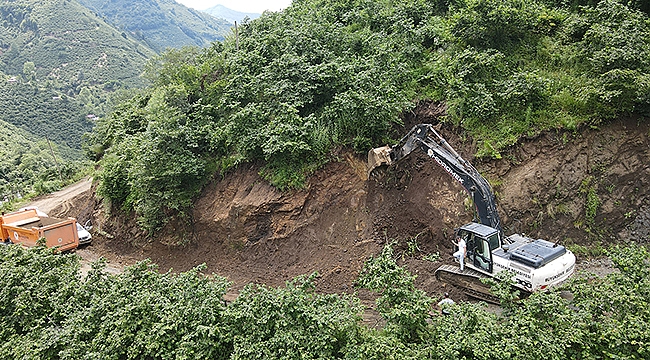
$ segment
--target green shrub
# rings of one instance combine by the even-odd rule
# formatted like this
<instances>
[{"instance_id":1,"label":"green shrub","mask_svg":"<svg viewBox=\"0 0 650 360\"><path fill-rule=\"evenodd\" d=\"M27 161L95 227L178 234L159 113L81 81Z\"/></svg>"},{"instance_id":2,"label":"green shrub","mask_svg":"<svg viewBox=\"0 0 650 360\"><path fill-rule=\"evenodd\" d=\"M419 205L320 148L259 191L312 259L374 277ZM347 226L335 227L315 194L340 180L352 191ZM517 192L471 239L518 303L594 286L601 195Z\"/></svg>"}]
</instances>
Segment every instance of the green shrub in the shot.
<instances>
[{"instance_id":1,"label":"green shrub","mask_svg":"<svg viewBox=\"0 0 650 360\"><path fill-rule=\"evenodd\" d=\"M300 276L277 288L256 284L247 285L232 303L223 302L231 283L218 275L203 276L204 264L181 274L163 273L148 261L127 267L119 275L104 272L104 261L94 262L86 276L81 276L79 258L73 254L59 254L43 247L25 249L18 245L0 246L0 329L0 358L77 359L81 358L158 359L306 358L311 359L399 359L446 358L519 359L648 358L648 331L650 323L650 255L646 247L631 243L608 248L607 253L617 270L605 275L577 272L562 288L536 293L518 299L507 281L495 284L493 291L500 295L506 309L498 314L485 308L484 304L457 301L450 316L430 315L432 299L414 286L414 276L396 263L390 245L366 263L357 284L379 293L377 309L387 322L370 327L361 323L362 306L356 295L319 294L315 290L318 274ZM561 296L570 293L572 297L570 302Z\"/></svg>"},{"instance_id":2,"label":"green shrub","mask_svg":"<svg viewBox=\"0 0 650 360\"><path fill-rule=\"evenodd\" d=\"M380 297L376 300L377 310L387 322L387 328L399 338L403 343L418 343L423 342L430 330L427 321L433 300L422 291L414 287L415 276L411 275L406 269L397 265L393 252L392 244L384 247L381 254L366 261L357 281L357 286L379 293Z\"/></svg>"}]
</instances>

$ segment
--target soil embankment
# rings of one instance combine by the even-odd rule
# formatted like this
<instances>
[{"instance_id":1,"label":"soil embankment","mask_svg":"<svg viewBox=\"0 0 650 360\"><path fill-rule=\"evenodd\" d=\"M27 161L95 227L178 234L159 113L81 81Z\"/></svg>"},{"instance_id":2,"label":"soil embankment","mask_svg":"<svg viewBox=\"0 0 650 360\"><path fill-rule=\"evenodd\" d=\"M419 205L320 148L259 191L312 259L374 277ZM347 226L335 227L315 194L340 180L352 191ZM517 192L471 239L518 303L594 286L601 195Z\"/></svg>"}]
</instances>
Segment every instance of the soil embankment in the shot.
<instances>
[{"instance_id":1,"label":"soil embankment","mask_svg":"<svg viewBox=\"0 0 650 360\"><path fill-rule=\"evenodd\" d=\"M163 270L184 271L205 262L207 271L228 277L237 291L250 282L278 286L300 274L319 271L318 290L324 292L351 292L364 261L381 250L386 242L394 242L401 260L417 277L418 286L432 297L451 290L453 296L462 297L453 289L446 289L434 279L433 272L440 264L450 262L452 229L472 220L472 213L466 204L464 189L424 154L415 153L386 173L380 181L366 181L364 158L342 151L337 158L312 175L305 189L284 193L276 190L259 177L257 165L243 166L208 185L195 205L192 227L181 231L170 228L156 239L147 239L130 216L109 215L90 190L78 196L73 207L62 206L51 211L53 215L75 216L84 222L88 217L94 221L94 241L87 251L104 256L114 267L149 258ZM648 198L650 175L650 128L646 122L629 119L616 121L602 127L578 132L548 132L536 138L525 140L498 160L475 160L470 155L475 151L472 143L462 141L456 130L439 125L440 133L493 183L506 233L523 232L531 236L571 244L621 241L631 238L643 242L649 242L650 202ZM402 130L405 134L413 124L423 122L435 123L431 109L422 106Z\"/></svg>"}]
</instances>

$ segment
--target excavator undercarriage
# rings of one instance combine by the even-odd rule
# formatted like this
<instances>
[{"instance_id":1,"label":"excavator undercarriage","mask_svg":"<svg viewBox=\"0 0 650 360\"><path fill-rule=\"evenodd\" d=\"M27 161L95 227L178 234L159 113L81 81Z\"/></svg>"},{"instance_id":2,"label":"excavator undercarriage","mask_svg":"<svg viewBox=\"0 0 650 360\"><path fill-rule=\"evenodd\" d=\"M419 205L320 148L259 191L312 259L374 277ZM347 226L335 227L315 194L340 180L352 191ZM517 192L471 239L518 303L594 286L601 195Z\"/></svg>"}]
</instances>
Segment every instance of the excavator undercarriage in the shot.
<instances>
[{"instance_id":1,"label":"excavator undercarriage","mask_svg":"<svg viewBox=\"0 0 650 360\"><path fill-rule=\"evenodd\" d=\"M466 295L481 300L491 303L498 304L500 303L499 298L491 293L489 285L483 283L480 279L489 278L477 271L467 268L465 268L462 272L458 266L448 265L441 265L435 272L436 279L447 284L455 286L462 289Z\"/></svg>"}]
</instances>

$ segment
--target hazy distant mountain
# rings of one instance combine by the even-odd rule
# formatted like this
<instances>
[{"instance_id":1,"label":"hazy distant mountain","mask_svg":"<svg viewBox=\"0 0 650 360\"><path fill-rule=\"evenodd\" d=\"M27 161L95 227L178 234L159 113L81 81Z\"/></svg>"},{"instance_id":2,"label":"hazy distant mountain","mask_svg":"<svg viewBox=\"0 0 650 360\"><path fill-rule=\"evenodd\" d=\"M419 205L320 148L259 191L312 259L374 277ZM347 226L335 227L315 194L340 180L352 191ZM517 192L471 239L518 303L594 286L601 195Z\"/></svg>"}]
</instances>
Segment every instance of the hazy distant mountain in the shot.
<instances>
[{"instance_id":1,"label":"hazy distant mountain","mask_svg":"<svg viewBox=\"0 0 650 360\"><path fill-rule=\"evenodd\" d=\"M202 11L204 12L213 16L213 17L227 20L229 23L234 24L235 21L241 22L245 18L247 17L252 20L257 18L262 14L256 13L250 13L240 12L233 10L221 5L217 5Z\"/></svg>"},{"instance_id":2,"label":"hazy distant mountain","mask_svg":"<svg viewBox=\"0 0 650 360\"><path fill-rule=\"evenodd\" d=\"M229 32L231 24L225 20L215 18L177 3L173 0L77 0L82 4L93 10L107 21L117 27L127 31L137 38L147 43L150 47L159 52L169 47L178 48L189 45L204 47L215 41L223 40L225 35Z\"/></svg>"}]
</instances>

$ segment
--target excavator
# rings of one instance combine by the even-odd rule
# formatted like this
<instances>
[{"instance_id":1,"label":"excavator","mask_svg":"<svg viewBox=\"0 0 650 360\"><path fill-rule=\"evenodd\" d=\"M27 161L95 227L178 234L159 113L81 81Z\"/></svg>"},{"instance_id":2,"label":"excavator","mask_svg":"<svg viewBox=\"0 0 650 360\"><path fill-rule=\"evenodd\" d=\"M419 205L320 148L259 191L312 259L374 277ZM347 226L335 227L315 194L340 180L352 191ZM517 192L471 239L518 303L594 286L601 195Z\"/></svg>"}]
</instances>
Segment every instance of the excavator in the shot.
<instances>
[{"instance_id":1,"label":"excavator","mask_svg":"<svg viewBox=\"0 0 650 360\"><path fill-rule=\"evenodd\" d=\"M513 282L515 287L527 293L548 289L561 283L570 277L574 270L576 259L573 253L560 244L540 239L533 239L523 234L505 235L497 209L495 196L489 183L471 164L462 158L430 124L420 124L415 126L396 145L377 148L370 150L368 156L368 174L370 179L377 173L376 168L390 166L405 158L418 148L439 165L468 192L475 206L475 221L455 229L455 235L464 239L467 247L466 252L465 268L462 272L458 266L442 265L435 272L436 278L440 281L462 288L467 295L490 302L498 302L497 298L490 293L490 288L480 279L487 278L494 278L497 273L507 270L514 273Z\"/></svg>"}]
</instances>

